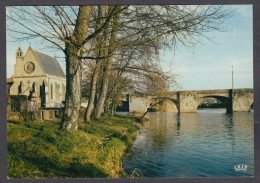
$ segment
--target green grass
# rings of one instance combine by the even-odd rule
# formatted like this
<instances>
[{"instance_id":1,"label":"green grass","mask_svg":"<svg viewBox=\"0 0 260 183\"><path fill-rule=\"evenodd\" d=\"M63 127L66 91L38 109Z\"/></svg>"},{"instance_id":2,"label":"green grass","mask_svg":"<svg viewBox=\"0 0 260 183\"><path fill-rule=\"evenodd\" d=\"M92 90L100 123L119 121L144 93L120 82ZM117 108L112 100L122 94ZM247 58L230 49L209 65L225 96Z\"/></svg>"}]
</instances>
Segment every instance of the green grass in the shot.
<instances>
[{"instance_id":1,"label":"green grass","mask_svg":"<svg viewBox=\"0 0 260 183\"><path fill-rule=\"evenodd\" d=\"M58 130L59 126L59 121L34 122L14 121L7 121L8 131L8 178L78 178L101 177L111 177L115 178L124 176L124 172L121 159L125 154L126 150L130 147L137 133L138 127L135 123L138 119L133 116L113 116L115 117L102 116L99 121L94 121L89 124L83 123L82 119L79 123L79 128L77 132L67 132Z\"/></svg>"}]
</instances>

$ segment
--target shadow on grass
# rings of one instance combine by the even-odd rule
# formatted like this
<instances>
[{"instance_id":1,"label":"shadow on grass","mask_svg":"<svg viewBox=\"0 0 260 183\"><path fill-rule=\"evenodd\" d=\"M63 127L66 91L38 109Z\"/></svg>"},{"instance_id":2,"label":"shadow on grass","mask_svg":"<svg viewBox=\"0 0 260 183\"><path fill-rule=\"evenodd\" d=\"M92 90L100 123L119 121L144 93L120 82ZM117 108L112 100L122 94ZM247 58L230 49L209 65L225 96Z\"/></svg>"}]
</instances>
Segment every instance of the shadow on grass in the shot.
<instances>
[{"instance_id":1,"label":"shadow on grass","mask_svg":"<svg viewBox=\"0 0 260 183\"><path fill-rule=\"evenodd\" d=\"M80 163L76 161L77 162L73 162L68 169L69 175L70 177L79 178L87 178L85 177L92 178L96 177L101 178L108 177L108 175L103 172L103 171L98 168L92 163L90 163L84 164L84 166Z\"/></svg>"},{"instance_id":2,"label":"shadow on grass","mask_svg":"<svg viewBox=\"0 0 260 183\"><path fill-rule=\"evenodd\" d=\"M11 120L7 120L7 123L15 124L19 124L19 122Z\"/></svg>"},{"instance_id":3,"label":"shadow on grass","mask_svg":"<svg viewBox=\"0 0 260 183\"><path fill-rule=\"evenodd\" d=\"M37 167L40 171L45 173L39 178L55 178L53 177L62 178L102 178L109 177L109 175L91 163L87 163L83 164L76 158L68 165L64 165L62 164L57 160L52 157L40 156L35 156L28 154L24 152L18 152L14 149L9 147L12 145L10 144L8 148L9 156L15 158L11 161L21 161L25 163L27 165L29 165L33 167ZM15 171L16 175L14 176L11 171L10 173L9 171L9 178L34 178L35 176L36 175L30 174L23 174L26 172L19 172ZM38 178L40 176L38 175L37 175Z\"/></svg>"}]
</instances>

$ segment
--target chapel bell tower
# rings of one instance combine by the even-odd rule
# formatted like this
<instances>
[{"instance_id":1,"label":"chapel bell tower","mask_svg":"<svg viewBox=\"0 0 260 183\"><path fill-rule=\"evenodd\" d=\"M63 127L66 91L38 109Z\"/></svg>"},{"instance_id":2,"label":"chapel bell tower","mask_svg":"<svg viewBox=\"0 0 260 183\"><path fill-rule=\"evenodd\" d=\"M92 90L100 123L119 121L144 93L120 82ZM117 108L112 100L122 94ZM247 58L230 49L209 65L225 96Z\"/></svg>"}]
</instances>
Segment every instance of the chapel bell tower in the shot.
<instances>
[{"instance_id":1,"label":"chapel bell tower","mask_svg":"<svg viewBox=\"0 0 260 183\"><path fill-rule=\"evenodd\" d=\"M16 58L23 57L23 52L21 48L19 46L16 52Z\"/></svg>"}]
</instances>

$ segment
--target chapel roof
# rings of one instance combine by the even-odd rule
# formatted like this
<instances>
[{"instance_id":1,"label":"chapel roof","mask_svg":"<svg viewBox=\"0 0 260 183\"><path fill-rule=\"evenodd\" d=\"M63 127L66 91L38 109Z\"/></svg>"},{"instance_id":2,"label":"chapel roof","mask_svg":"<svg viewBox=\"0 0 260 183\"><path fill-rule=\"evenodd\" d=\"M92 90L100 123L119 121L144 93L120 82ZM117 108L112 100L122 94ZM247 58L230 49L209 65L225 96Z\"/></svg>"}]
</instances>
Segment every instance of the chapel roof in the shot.
<instances>
[{"instance_id":1,"label":"chapel roof","mask_svg":"<svg viewBox=\"0 0 260 183\"><path fill-rule=\"evenodd\" d=\"M7 78L6 81L7 85L9 83L13 83L14 82L12 76L11 78Z\"/></svg>"},{"instance_id":2,"label":"chapel roof","mask_svg":"<svg viewBox=\"0 0 260 183\"><path fill-rule=\"evenodd\" d=\"M36 56L40 62L44 70L47 74L63 77L65 77L65 74L63 70L60 65L56 59L56 58L50 56L37 51L33 50Z\"/></svg>"}]
</instances>

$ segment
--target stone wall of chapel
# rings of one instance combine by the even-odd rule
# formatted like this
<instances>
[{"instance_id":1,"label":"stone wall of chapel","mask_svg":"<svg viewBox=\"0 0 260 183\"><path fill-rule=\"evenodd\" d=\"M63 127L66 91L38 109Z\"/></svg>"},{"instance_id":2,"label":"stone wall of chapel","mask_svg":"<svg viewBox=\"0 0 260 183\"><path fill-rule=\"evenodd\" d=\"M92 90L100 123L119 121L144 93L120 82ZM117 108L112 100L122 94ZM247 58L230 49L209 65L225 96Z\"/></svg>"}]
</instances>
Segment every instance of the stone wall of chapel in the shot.
<instances>
[{"instance_id":1,"label":"stone wall of chapel","mask_svg":"<svg viewBox=\"0 0 260 183\"><path fill-rule=\"evenodd\" d=\"M46 86L49 86L47 87L46 88L46 107L56 107L57 104L61 104L65 99L65 91L66 82L65 78L62 78L51 76L48 75L47 78L48 82Z\"/></svg>"},{"instance_id":2,"label":"stone wall of chapel","mask_svg":"<svg viewBox=\"0 0 260 183\"><path fill-rule=\"evenodd\" d=\"M27 95L28 97L30 90L31 88L32 90L32 84L35 83L35 90L38 96L40 95L40 87L43 83L44 80L46 83L46 77L16 77L18 78L14 78L14 82L11 87L10 90L10 95ZM18 88L21 82L22 82L21 93L19 94L18 92Z\"/></svg>"},{"instance_id":3,"label":"stone wall of chapel","mask_svg":"<svg viewBox=\"0 0 260 183\"><path fill-rule=\"evenodd\" d=\"M39 62L36 58L31 48L30 47L24 56L25 57L18 57L14 66L14 77L21 77L26 76L28 77L41 76L45 75L45 73L42 68L42 67ZM29 62L31 62L35 65L35 69L34 72L30 74L26 73L24 67L25 69L25 64Z\"/></svg>"},{"instance_id":4,"label":"stone wall of chapel","mask_svg":"<svg viewBox=\"0 0 260 183\"><path fill-rule=\"evenodd\" d=\"M10 90L10 95L24 95L28 96L32 87L33 83L35 83L35 91L38 97L38 106L40 106L40 101L41 103L40 96L40 87L43 83L43 80L46 84L46 77L20 77L18 78L14 78L14 82L11 87ZM21 93L18 93L20 83L22 83L21 89Z\"/></svg>"},{"instance_id":5,"label":"stone wall of chapel","mask_svg":"<svg viewBox=\"0 0 260 183\"><path fill-rule=\"evenodd\" d=\"M40 88L42 85L44 80L45 85L46 105L46 107L55 107L56 104L60 104L65 100L66 80L64 79L52 77L20 77L18 78L14 78L14 82L10 89L10 95L26 95L28 96L32 87L33 83L35 83L35 91L37 94L39 107L41 102L40 97ZM21 93L18 93L20 83L22 83L21 89Z\"/></svg>"}]
</instances>

